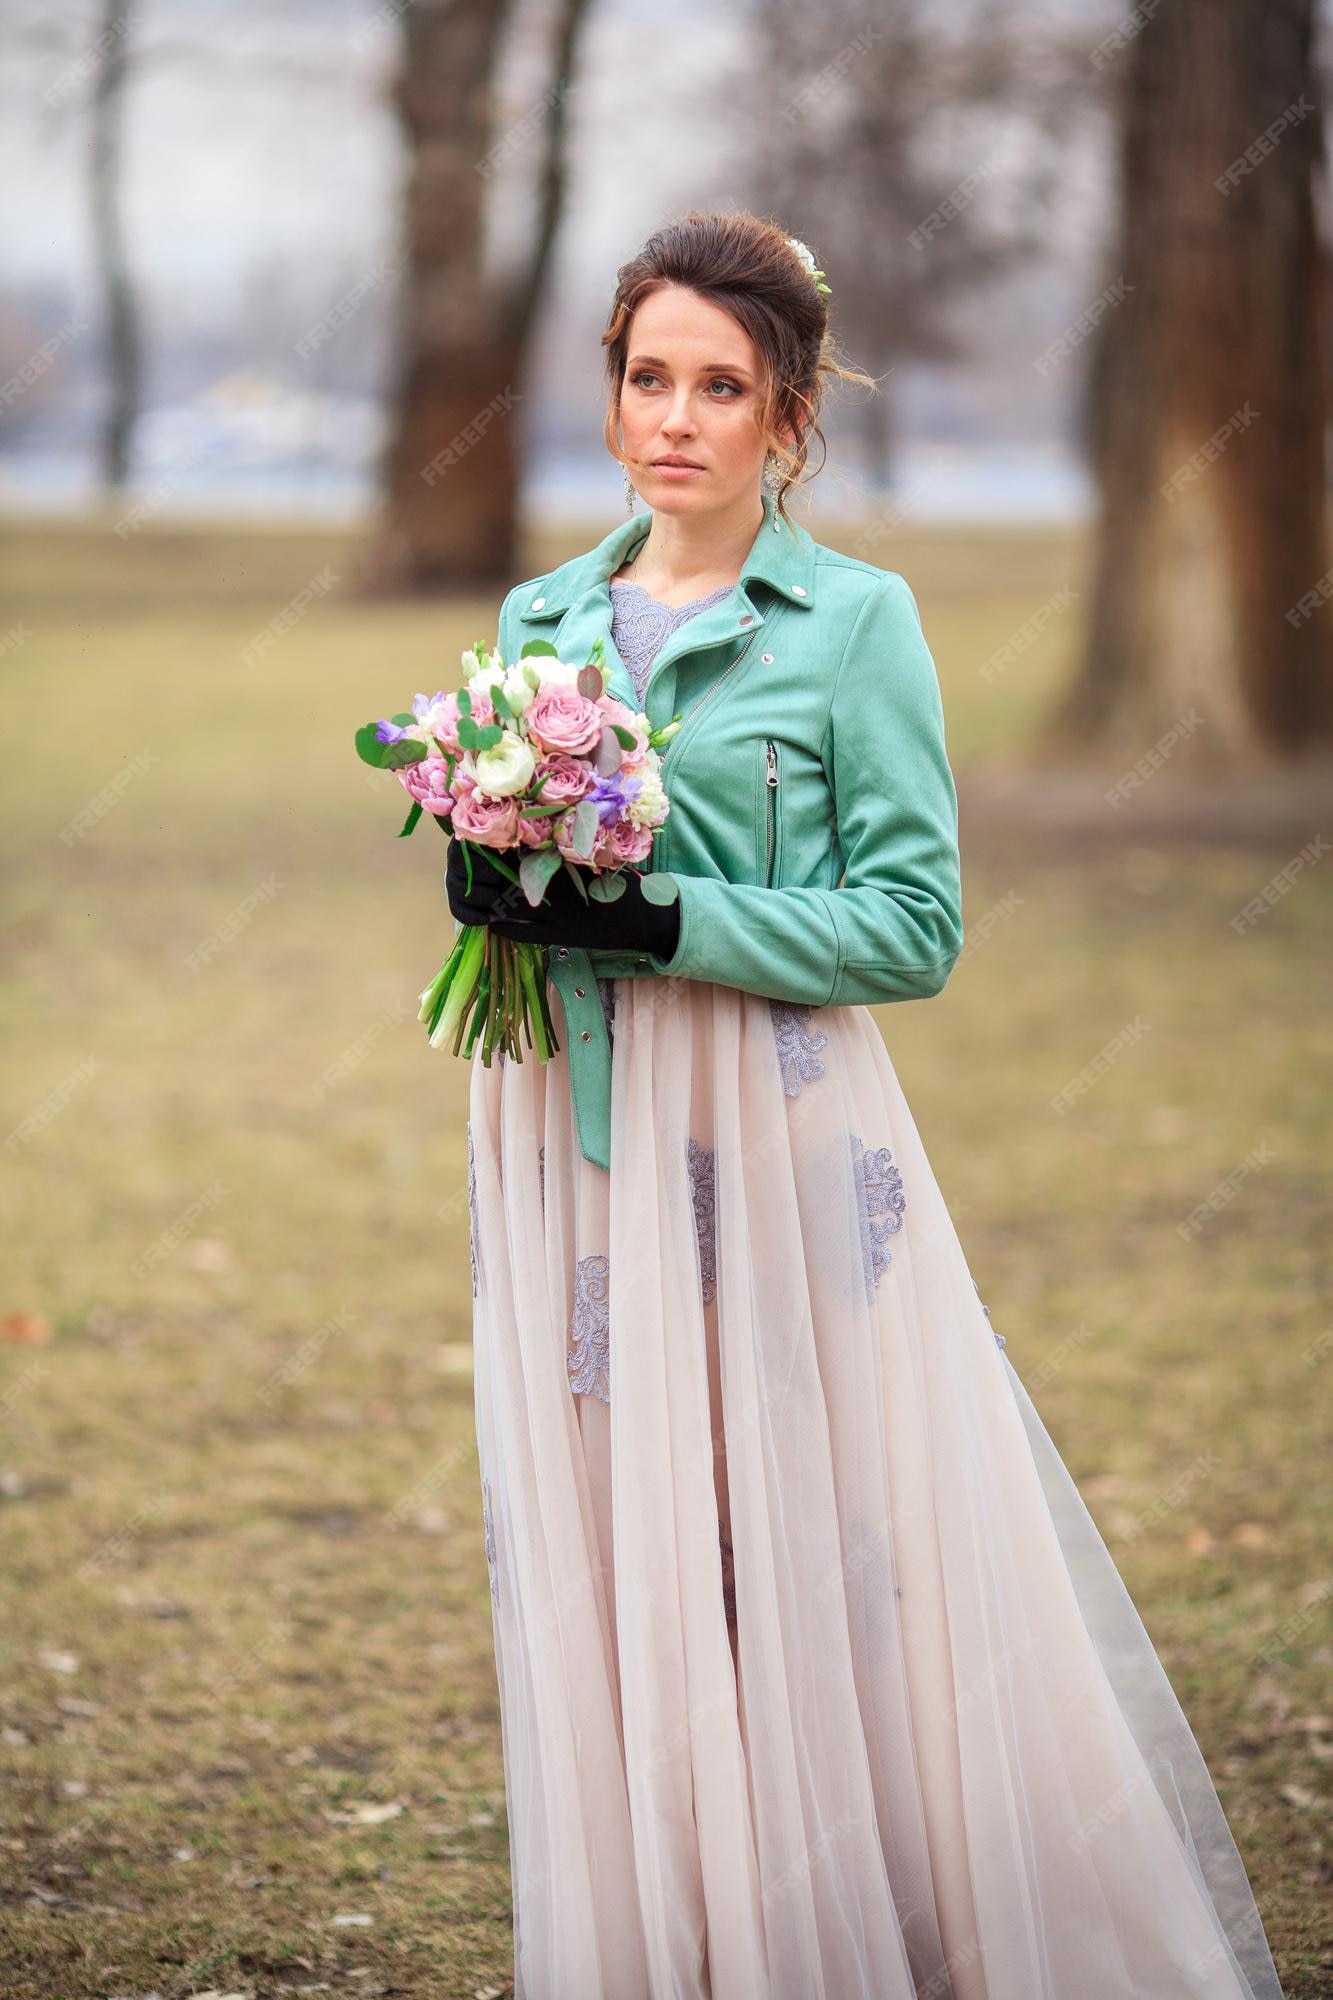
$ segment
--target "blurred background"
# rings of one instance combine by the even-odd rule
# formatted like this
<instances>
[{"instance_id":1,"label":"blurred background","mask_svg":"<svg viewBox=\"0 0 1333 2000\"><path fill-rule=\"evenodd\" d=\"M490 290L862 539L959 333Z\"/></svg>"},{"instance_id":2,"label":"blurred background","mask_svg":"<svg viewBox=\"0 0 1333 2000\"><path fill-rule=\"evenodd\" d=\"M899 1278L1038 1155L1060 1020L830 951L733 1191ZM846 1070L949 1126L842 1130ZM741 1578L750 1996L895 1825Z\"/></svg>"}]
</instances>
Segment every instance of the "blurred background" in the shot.
<instances>
[{"instance_id":1,"label":"blurred background","mask_svg":"<svg viewBox=\"0 0 1333 2000\"><path fill-rule=\"evenodd\" d=\"M0 1759L0 1995L33 1999L299 1993L498 1997L513 1991L507 1829L472 1403L464 1064L428 1048L416 1007L453 934L431 829L398 847L402 793L354 758L354 729L458 678L461 649L493 633L502 592L596 542L626 514L621 470L602 447L602 336L618 266L686 207L753 209L806 240L827 274L841 350L878 382L825 403L826 463L792 508L817 539L907 576L939 669L959 798L967 946L937 1001L875 1010L985 1302L1116 1558L1211 1764L1290 1996L1333 1994L1329 1833L1330 1056L1333 1038L1333 552L1328 531L1330 6L1310 0L1047 0L1047 5L600 0L146 0L49 6L0 0L0 698L12 750L3 792L6 1289L0 1300Z\"/></svg>"}]
</instances>

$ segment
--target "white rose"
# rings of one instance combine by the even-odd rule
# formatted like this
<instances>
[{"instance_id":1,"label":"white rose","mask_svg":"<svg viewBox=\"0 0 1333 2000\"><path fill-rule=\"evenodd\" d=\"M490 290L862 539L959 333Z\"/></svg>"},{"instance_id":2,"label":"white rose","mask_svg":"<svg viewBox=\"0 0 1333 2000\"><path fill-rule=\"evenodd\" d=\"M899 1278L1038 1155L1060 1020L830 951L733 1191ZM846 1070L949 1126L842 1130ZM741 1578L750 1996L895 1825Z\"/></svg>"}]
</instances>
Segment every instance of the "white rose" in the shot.
<instances>
[{"instance_id":1,"label":"white rose","mask_svg":"<svg viewBox=\"0 0 1333 2000\"><path fill-rule=\"evenodd\" d=\"M575 685L582 668L579 664L562 661L552 655L530 656L530 663L536 666L541 681L550 684Z\"/></svg>"},{"instance_id":2,"label":"white rose","mask_svg":"<svg viewBox=\"0 0 1333 2000\"><path fill-rule=\"evenodd\" d=\"M627 808L627 815L632 824L640 826L656 824L664 815L667 797L665 790L657 773L645 767L632 774L640 780L638 792Z\"/></svg>"},{"instance_id":3,"label":"white rose","mask_svg":"<svg viewBox=\"0 0 1333 2000\"><path fill-rule=\"evenodd\" d=\"M535 773L535 759L530 745L514 732L506 730L500 741L491 748L467 753L463 762L480 789L489 796L504 797L518 793L526 787Z\"/></svg>"},{"instance_id":4,"label":"white rose","mask_svg":"<svg viewBox=\"0 0 1333 2000\"><path fill-rule=\"evenodd\" d=\"M475 688L486 689L504 680L506 672L503 662L497 661L478 668L476 672L469 676L469 685Z\"/></svg>"}]
</instances>

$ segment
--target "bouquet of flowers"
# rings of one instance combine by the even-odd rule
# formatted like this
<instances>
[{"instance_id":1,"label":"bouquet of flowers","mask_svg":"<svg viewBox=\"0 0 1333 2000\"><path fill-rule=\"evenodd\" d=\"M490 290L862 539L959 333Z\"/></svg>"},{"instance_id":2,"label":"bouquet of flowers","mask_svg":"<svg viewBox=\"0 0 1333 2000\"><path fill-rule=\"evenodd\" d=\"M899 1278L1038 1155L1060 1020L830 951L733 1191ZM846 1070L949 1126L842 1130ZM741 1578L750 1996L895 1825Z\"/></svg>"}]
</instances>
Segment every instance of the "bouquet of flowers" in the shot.
<instances>
[{"instance_id":1,"label":"bouquet of flowers","mask_svg":"<svg viewBox=\"0 0 1333 2000\"><path fill-rule=\"evenodd\" d=\"M362 760L395 776L414 801L399 836L411 834L424 810L461 841L471 883L470 845L487 850L491 863L536 908L556 871L564 867L585 899L612 901L625 892L624 871L646 858L670 807L660 778L660 751L680 726L679 717L656 729L607 690L601 640L586 665L564 662L547 641L530 641L510 666L482 640L462 655L465 679L458 691L416 696L412 711L365 725L355 736ZM522 1061L521 1034L543 1062L558 1049L547 1001L545 946L508 939L485 925L462 925L446 961L421 996L420 1014L435 1048L452 1038L453 1053L470 1057L480 1035L487 1066L496 1047Z\"/></svg>"}]
</instances>

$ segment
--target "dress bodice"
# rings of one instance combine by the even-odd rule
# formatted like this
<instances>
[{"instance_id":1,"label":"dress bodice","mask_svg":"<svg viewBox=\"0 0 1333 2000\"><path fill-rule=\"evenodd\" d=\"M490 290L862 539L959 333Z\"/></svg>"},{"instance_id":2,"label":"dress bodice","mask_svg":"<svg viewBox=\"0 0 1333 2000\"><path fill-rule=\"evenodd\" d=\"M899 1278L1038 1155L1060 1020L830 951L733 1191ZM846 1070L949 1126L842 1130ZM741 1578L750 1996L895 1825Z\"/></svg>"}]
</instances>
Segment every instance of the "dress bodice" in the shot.
<instances>
[{"instance_id":1,"label":"dress bodice","mask_svg":"<svg viewBox=\"0 0 1333 2000\"><path fill-rule=\"evenodd\" d=\"M640 585L627 579L611 582L610 589L613 610L612 639L629 672L641 702L644 697L651 663L667 637L688 619L707 607L722 600L736 588L735 583L725 583L712 592L681 606L666 605L655 599Z\"/></svg>"}]
</instances>

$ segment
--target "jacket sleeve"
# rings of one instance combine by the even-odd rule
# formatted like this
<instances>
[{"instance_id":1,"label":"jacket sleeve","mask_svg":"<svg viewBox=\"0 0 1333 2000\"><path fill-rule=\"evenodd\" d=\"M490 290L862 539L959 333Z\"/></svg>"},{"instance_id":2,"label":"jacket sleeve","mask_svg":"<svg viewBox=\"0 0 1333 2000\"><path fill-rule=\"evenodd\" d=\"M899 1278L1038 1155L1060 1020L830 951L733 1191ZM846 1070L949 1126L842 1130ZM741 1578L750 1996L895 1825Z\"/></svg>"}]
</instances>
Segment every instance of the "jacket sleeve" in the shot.
<instances>
[{"instance_id":1,"label":"jacket sleeve","mask_svg":"<svg viewBox=\"0 0 1333 2000\"><path fill-rule=\"evenodd\" d=\"M836 674L821 752L832 789L844 874L842 886L773 888L677 874L681 930L673 956L651 958L658 973L725 984L777 999L818 1006L876 1003L933 996L944 986L964 942L955 783L947 757L939 682L913 593L903 577L884 571L874 582L856 619Z\"/></svg>"}]
</instances>

